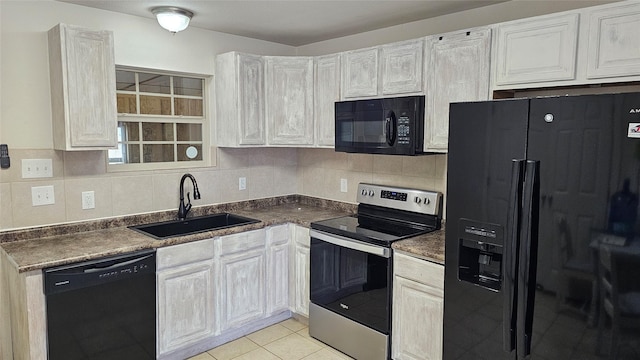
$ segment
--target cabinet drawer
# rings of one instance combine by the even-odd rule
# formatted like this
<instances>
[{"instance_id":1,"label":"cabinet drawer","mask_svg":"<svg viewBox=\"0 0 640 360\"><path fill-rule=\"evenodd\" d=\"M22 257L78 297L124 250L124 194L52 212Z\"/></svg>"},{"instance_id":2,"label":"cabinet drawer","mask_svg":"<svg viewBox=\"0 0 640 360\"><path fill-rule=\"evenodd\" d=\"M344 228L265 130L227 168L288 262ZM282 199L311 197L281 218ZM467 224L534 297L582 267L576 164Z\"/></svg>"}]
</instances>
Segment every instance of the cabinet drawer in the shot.
<instances>
[{"instance_id":1,"label":"cabinet drawer","mask_svg":"<svg viewBox=\"0 0 640 360\"><path fill-rule=\"evenodd\" d=\"M157 270L161 270L165 268L172 267L205 260L213 259L214 253L213 239L208 239L206 240L198 241L161 248L157 249Z\"/></svg>"},{"instance_id":2,"label":"cabinet drawer","mask_svg":"<svg viewBox=\"0 0 640 360\"><path fill-rule=\"evenodd\" d=\"M245 252L251 249L260 248L264 248L266 243L265 229L259 229L261 230L248 231L221 237L217 239L218 249L220 255L226 255L241 252Z\"/></svg>"},{"instance_id":3,"label":"cabinet drawer","mask_svg":"<svg viewBox=\"0 0 640 360\"><path fill-rule=\"evenodd\" d=\"M290 237L290 229L289 225L279 225L277 226L269 227L266 231L267 240L270 245L277 245L284 244L288 243Z\"/></svg>"},{"instance_id":4,"label":"cabinet drawer","mask_svg":"<svg viewBox=\"0 0 640 360\"><path fill-rule=\"evenodd\" d=\"M444 289L444 266L414 257L395 252L394 255L394 275L403 277L439 289Z\"/></svg>"}]
</instances>

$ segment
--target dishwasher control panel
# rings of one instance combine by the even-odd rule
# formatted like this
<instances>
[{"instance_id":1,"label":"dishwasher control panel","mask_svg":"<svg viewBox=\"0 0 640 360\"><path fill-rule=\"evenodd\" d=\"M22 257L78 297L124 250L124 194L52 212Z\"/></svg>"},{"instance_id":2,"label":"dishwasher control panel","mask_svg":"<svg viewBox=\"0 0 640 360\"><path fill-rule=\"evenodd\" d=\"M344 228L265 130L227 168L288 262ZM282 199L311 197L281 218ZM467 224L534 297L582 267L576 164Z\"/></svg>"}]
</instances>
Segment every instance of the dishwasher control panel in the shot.
<instances>
[{"instance_id":1,"label":"dishwasher control panel","mask_svg":"<svg viewBox=\"0 0 640 360\"><path fill-rule=\"evenodd\" d=\"M145 274L154 274L156 266L155 250L133 253L57 267L43 270L45 295L67 291L114 281L118 281Z\"/></svg>"}]
</instances>

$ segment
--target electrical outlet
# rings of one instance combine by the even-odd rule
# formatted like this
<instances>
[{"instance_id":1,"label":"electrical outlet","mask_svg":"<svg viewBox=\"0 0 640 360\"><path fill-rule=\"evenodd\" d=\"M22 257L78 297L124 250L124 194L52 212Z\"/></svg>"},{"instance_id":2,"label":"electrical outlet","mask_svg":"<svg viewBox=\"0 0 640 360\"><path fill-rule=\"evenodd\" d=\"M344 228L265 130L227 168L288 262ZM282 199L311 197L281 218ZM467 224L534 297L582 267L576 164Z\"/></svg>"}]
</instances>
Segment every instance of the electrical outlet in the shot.
<instances>
[{"instance_id":1,"label":"electrical outlet","mask_svg":"<svg viewBox=\"0 0 640 360\"><path fill-rule=\"evenodd\" d=\"M245 190L246 188L246 177L240 177L239 180L239 190Z\"/></svg>"},{"instance_id":2,"label":"electrical outlet","mask_svg":"<svg viewBox=\"0 0 640 360\"><path fill-rule=\"evenodd\" d=\"M95 195L94 191L85 191L83 192L82 193L82 208L83 210L90 209L94 209L95 207Z\"/></svg>"},{"instance_id":3,"label":"electrical outlet","mask_svg":"<svg viewBox=\"0 0 640 360\"><path fill-rule=\"evenodd\" d=\"M52 159L22 159L22 178L46 178L53 177Z\"/></svg>"},{"instance_id":4,"label":"electrical outlet","mask_svg":"<svg viewBox=\"0 0 640 360\"><path fill-rule=\"evenodd\" d=\"M349 191L347 189L348 182L347 184L347 179L341 178L340 181L340 190L341 192L345 192Z\"/></svg>"},{"instance_id":5,"label":"electrical outlet","mask_svg":"<svg viewBox=\"0 0 640 360\"><path fill-rule=\"evenodd\" d=\"M46 186L31 187L32 195L32 206L38 206L54 204L55 203L54 192L54 185Z\"/></svg>"}]
</instances>

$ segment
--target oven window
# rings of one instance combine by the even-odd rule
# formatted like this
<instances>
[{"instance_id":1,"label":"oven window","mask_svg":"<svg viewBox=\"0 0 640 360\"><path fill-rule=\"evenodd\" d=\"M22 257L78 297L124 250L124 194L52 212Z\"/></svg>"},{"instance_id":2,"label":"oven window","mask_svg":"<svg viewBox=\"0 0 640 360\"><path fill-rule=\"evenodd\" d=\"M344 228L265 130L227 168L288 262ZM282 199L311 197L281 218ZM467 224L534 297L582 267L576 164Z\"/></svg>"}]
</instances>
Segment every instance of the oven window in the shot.
<instances>
[{"instance_id":1,"label":"oven window","mask_svg":"<svg viewBox=\"0 0 640 360\"><path fill-rule=\"evenodd\" d=\"M391 259L335 245L312 237L310 255L310 294L311 302L385 334L389 334L390 284L390 263Z\"/></svg>"}]
</instances>

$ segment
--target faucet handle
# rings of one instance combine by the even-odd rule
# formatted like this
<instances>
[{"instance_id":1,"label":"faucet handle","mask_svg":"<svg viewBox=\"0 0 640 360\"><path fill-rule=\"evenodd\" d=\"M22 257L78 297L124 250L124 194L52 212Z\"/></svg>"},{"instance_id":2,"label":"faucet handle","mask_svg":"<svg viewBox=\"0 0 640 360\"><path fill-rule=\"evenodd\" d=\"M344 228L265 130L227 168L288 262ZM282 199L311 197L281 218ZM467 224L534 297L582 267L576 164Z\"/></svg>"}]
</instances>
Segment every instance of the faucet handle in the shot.
<instances>
[{"instance_id":1,"label":"faucet handle","mask_svg":"<svg viewBox=\"0 0 640 360\"><path fill-rule=\"evenodd\" d=\"M186 217L186 213L190 210L192 206L190 197L190 193L188 191L187 194L187 204L185 206L185 215Z\"/></svg>"}]
</instances>

